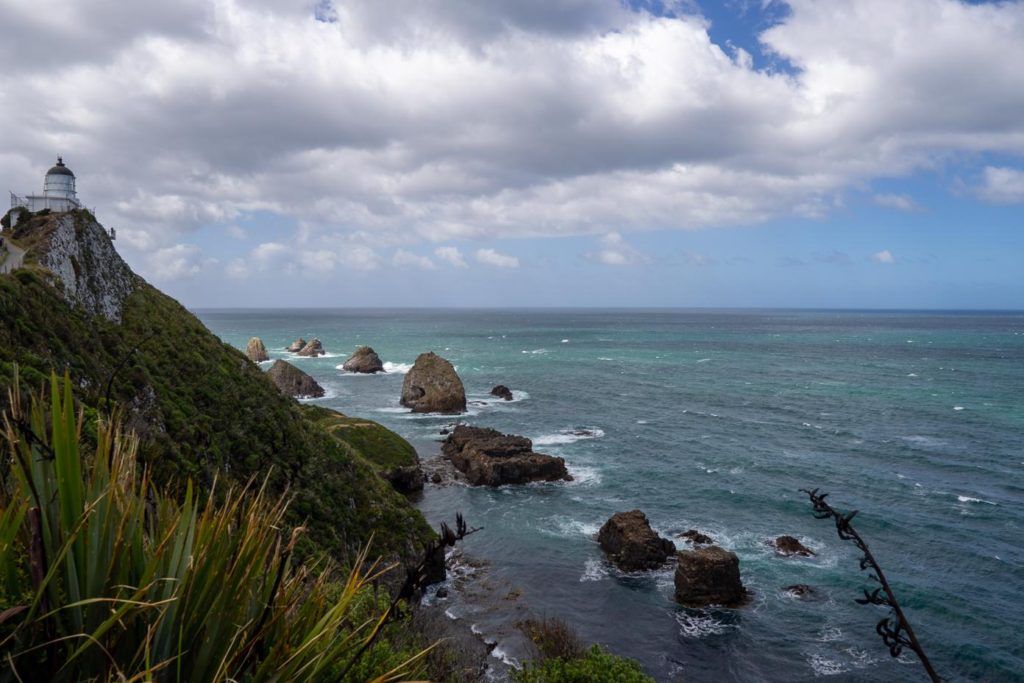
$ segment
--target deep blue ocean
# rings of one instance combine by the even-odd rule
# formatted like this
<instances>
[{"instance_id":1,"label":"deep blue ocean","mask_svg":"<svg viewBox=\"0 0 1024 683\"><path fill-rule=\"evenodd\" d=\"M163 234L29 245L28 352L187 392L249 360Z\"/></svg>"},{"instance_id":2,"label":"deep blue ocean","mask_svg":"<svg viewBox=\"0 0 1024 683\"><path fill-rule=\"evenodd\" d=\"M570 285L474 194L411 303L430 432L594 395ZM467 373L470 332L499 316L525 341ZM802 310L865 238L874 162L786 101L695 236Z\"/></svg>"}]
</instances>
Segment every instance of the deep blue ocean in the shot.
<instances>
[{"instance_id":1,"label":"deep blue ocean","mask_svg":"<svg viewBox=\"0 0 1024 683\"><path fill-rule=\"evenodd\" d=\"M329 391L319 404L380 421L412 441L425 459L438 454L438 432L452 417L411 415L398 405L403 373L422 351L434 350L455 364L472 403L464 421L531 437L538 451L564 456L576 481L494 489L428 485L418 504L430 520L451 519L457 510L482 531L465 540L465 554L486 560L490 577L514 584L533 613L566 618L584 638L639 661L658 681L799 681L823 677L837 681L924 681L912 653L893 661L873 629L885 612L853 603L869 583L852 545L840 541L831 522L815 519L801 487L822 487L839 509L860 511L855 523L884 568L934 664L948 680L1024 681L1024 313L856 312L852 311L316 310L198 310L203 322L226 342L242 349L250 336L261 336L274 357L289 357L281 348L299 336L323 340L328 357L292 360ZM672 603L672 568L644 575L623 575L607 566L593 535L612 512L641 508L658 531L670 537L690 528L701 529L740 556L742 579L755 596L739 610L687 610ZM337 368L354 347L368 343L390 364L386 376L345 375ZM810 559L782 558L764 542L781 534L795 535L818 554ZM800 582L816 588L819 600L798 600L781 589ZM516 391L514 402L489 401L488 390L500 382ZM450 615L473 621L473 607L453 605Z\"/></svg>"}]
</instances>

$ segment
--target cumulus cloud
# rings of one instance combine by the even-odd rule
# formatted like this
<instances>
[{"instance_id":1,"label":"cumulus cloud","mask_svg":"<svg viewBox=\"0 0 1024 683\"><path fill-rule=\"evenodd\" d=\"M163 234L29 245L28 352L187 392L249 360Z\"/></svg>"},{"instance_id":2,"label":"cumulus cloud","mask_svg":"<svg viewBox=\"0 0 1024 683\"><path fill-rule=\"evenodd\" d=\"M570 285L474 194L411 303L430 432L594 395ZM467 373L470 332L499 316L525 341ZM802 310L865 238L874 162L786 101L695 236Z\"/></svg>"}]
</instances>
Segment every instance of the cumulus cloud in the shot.
<instances>
[{"instance_id":1,"label":"cumulus cloud","mask_svg":"<svg viewBox=\"0 0 1024 683\"><path fill-rule=\"evenodd\" d=\"M409 266L431 271L437 267L429 257L416 254L402 249L397 249L393 255L392 260L392 264L397 267L405 267Z\"/></svg>"},{"instance_id":2,"label":"cumulus cloud","mask_svg":"<svg viewBox=\"0 0 1024 683\"><path fill-rule=\"evenodd\" d=\"M890 264L894 263L894 255L887 249L873 253L870 258L873 262L881 264Z\"/></svg>"},{"instance_id":3,"label":"cumulus cloud","mask_svg":"<svg viewBox=\"0 0 1024 683\"><path fill-rule=\"evenodd\" d=\"M984 168L982 185L978 188L978 195L984 200L995 203L1015 203L1024 202L1024 171L1006 167L989 167Z\"/></svg>"},{"instance_id":4,"label":"cumulus cloud","mask_svg":"<svg viewBox=\"0 0 1024 683\"><path fill-rule=\"evenodd\" d=\"M437 247L434 251L435 256L455 267L460 268L467 268L468 265L464 257L458 248L451 246Z\"/></svg>"},{"instance_id":5,"label":"cumulus cloud","mask_svg":"<svg viewBox=\"0 0 1024 683\"><path fill-rule=\"evenodd\" d=\"M910 212L918 211L922 208L907 194L882 193L874 195L873 200L876 205L887 208Z\"/></svg>"},{"instance_id":6,"label":"cumulus cloud","mask_svg":"<svg viewBox=\"0 0 1024 683\"><path fill-rule=\"evenodd\" d=\"M0 99L0 130L6 131L0 185L27 191L38 183L28 170L45 168L58 149L78 175L81 195L134 251L151 254L181 243L197 228L264 212L297 220L313 254L290 254L288 263L373 269L381 262L370 246L337 245L334 233L366 234L389 246L453 240L704 228L756 223L783 216L824 217L844 191L875 179L936 167L957 152L1024 154L1024 2L976 4L950 0L788 1L789 12L760 37L764 53L796 70L757 70L748 54L714 44L706 21L675 2L672 16L607 0L443 2L439 0L353 0L331 3L224 0L112 3L108 0L14 0L0 4L0 92L18 94ZM1017 201L1013 170L993 168L979 194L992 201Z\"/></svg>"},{"instance_id":7,"label":"cumulus cloud","mask_svg":"<svg viewBox=\"0 0 1024 683\"><path fill-rule=\"evenodd\" d=\"M595 252L590 252L586 256L590 259L606 265L618 266L635 264L646 260L645 256L627 243L618 232L610 232L600 238L601 249Z\"/></svg>"},{"instance_id":8,"label":"cumulus cloud","mask_svg":"<svg viewBox=\"0 0 1024 683\"><path fill-rule=\"evenodd\" d=\"M201 250L198 246L191 244L179 244L156 250L147 259L146 273L154 279L163 282L191 278L201 272L203 263Z\"/></svg>"},{"instance_id":9,"label":"cumulus cloud","mask_svg":"<svg viewBox=\"0 0 1024 683\"><path fill-rule=\"evenodd\" d=\"M502 254L491 248L482 248L475 251L475 257L477 261L483 264L501 268L517 268L521 265L518 257Z\"/></svg>"}]
</instances>

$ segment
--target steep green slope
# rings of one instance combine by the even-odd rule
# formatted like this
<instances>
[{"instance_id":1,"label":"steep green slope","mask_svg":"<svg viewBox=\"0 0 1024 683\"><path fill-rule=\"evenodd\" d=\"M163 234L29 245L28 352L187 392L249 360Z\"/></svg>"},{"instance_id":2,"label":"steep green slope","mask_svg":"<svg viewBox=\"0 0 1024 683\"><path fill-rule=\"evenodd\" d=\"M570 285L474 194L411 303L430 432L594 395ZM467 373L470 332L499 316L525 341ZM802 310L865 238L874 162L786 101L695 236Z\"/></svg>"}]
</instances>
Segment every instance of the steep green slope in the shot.
<instances>
[{"instance_id":1,"label":"steep green slope","mask_svg":"<svg viewBox=\"0 0 1024 683\"><path fill-rule=\"evenodd\" d=\"M364 459L364 449L348 448L307 417L300 405L280 393L240 351L224 344L178 303L136 277L118 312L120 321L86 310L90 301L103 310L119 298L104 289L105 283L117 280L119 264L98 263L98 254L108 261L106 232L85 211L62 216L66 222L61 229L61 214L38 217L18 228L19 244L31 243L34 266L0 277L0 385L8 385L17 362L24 381L35 386L53 369L71 372L77 398L89 408L104 406L109 382L111 399L129 409L129 424L146 439L141 455L159 483L172 484L191 478L208 491L216 477L233 484L270 475L272 489L293 491L292 521L307 520L312 543L343 558L351 555L374 534L374 554L413 554L430 531L421 515L376 474L378 468ZM68 264L64 278L81 281L75 294L52 273ZM66 245L73 238L77 252Z\"/></svg>"}]
</instances>

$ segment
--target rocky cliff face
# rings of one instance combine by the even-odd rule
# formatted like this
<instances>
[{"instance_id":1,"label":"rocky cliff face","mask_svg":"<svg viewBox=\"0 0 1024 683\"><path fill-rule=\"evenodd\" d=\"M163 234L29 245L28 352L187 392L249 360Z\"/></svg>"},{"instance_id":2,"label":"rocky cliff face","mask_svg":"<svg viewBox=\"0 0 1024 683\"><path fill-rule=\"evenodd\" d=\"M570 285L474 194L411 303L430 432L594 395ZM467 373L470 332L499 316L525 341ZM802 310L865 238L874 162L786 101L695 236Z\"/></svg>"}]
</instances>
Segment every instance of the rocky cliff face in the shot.
<instances>
[{"instance_id":1,"label":"rocky cliff face","mask_svg":"<svg viewBox=\"0 0 1024 683\"><path fill-rule=\"evenodd\" d=\"M87 211L78 211L38 216L18 226L13 238L28 246L29 259L51 272L66 301L89 314L102 316L111 321L120 322L125 301L141 282L116 251L106 231Z\"/></svg>"}]
</instances>

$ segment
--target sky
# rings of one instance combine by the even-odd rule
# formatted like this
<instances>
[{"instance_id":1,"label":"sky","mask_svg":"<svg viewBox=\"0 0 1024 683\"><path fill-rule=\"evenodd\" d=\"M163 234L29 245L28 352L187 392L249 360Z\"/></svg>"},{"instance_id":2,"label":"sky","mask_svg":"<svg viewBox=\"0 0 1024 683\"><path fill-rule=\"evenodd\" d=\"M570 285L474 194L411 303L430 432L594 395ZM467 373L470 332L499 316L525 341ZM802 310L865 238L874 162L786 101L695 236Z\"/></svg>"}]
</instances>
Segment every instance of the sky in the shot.
<instances>
[{"instance_id":1,"label":"sky","mask_svg":"<svg viewBox=\"0 0 1024 683\"><path fill-rule=\"evenodd\" d=\"M41 190L42 176L59 153L77 176L80 197L105 226L117 228L117 249L140 275L191 307L600 306L1022 309L1024 296L1024 1L898 0L208 0L2 0L0 21L0 187L22 194Z\"/></svg>"}]
</instances>

